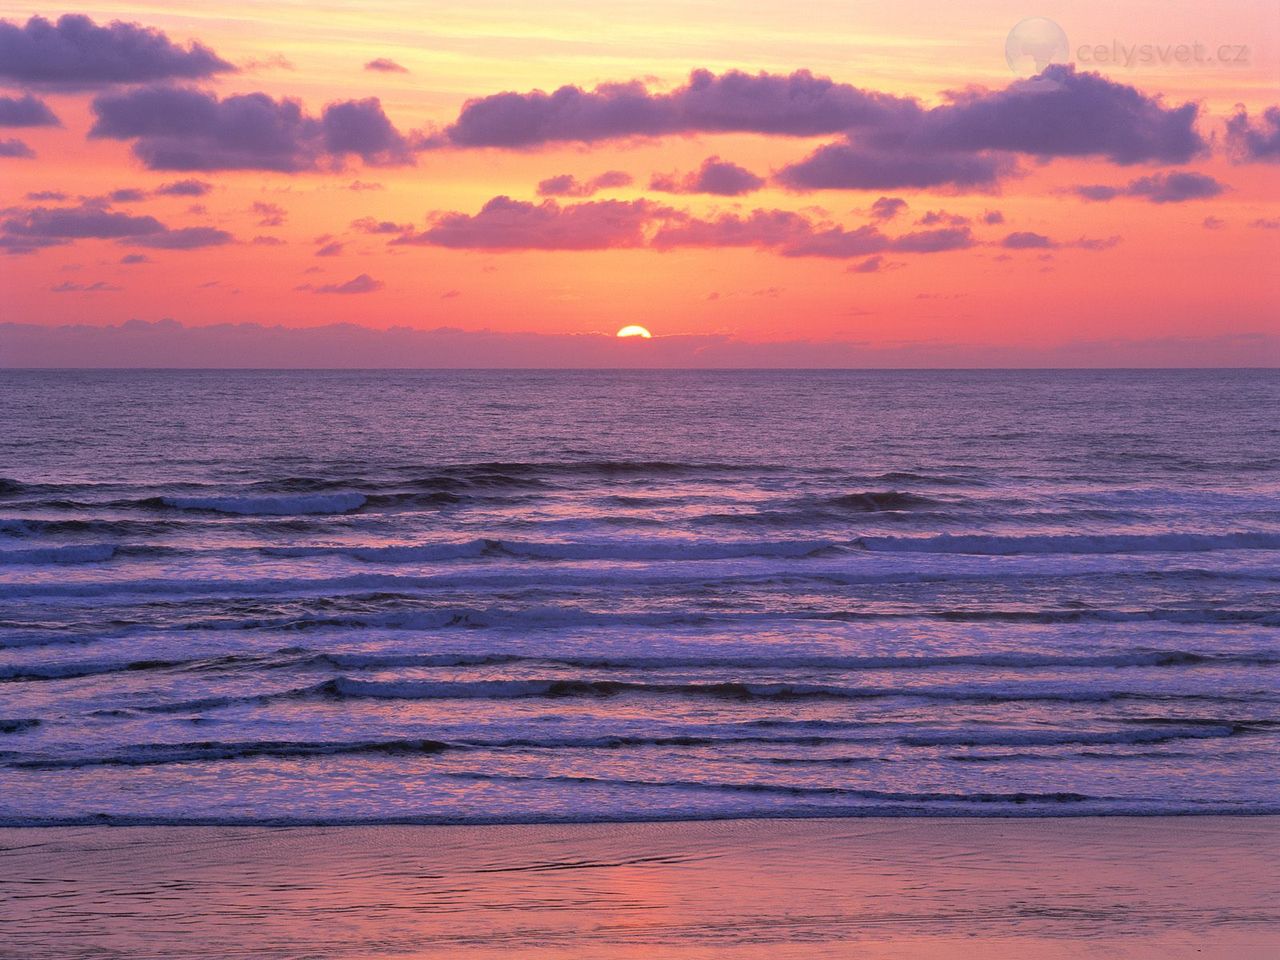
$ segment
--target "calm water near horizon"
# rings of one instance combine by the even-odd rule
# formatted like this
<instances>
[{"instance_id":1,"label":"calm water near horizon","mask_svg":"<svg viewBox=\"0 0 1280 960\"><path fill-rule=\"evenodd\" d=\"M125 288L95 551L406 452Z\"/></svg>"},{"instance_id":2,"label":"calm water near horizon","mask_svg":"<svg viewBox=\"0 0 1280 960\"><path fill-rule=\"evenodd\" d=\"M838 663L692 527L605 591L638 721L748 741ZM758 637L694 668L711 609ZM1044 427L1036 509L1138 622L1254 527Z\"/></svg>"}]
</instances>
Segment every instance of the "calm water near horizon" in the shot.
<instances>
[{"instance_id":1,"label":"calm water near horizon","mask_svg":"<svg viewBox=\"0 0 1280 960\"><path fill-rule=\"evenodd\" d=\"M1280 813L1280 372L1264 371L1048 372L29 371L0 373L0 824L505 822L792 816Z\"/></svg>"}]
</instances>

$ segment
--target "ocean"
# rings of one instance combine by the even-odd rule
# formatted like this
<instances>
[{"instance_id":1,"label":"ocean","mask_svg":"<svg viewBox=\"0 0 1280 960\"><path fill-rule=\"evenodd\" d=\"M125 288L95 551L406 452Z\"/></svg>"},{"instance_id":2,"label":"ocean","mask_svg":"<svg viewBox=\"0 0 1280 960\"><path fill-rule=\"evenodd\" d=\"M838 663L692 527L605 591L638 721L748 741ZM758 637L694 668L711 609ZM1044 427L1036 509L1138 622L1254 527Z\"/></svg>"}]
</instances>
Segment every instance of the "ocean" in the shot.
<instances>
[{"instance_id":1,"label":"ocean","mask_svg":"<svg viewBox=\"0 0 1280 960\"><path fill-rule=\"evenodd\" d=\"M798 817L1280 813L1280 372L1228 371L627 371L11 371L0 374L0 824L277 824L561 822Z\"/></svg>"}]
</instances>

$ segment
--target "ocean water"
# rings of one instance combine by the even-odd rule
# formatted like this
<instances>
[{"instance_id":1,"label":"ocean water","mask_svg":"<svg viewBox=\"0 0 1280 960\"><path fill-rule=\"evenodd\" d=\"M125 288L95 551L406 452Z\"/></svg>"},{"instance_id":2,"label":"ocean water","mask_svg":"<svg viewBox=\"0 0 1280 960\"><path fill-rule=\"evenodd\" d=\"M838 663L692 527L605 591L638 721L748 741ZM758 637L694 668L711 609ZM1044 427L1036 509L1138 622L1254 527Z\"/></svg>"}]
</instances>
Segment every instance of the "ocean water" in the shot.
<instances>
[{"instance_id":1,"label":"ocean water","mask_svg":"<svg viewBox=\"0 0 1280 960\"><path fill-rule=\"evenodd\" d=\"M0 824L514 822L797 816L1280 813L1280 375L1276 372L158 372L4 372L0 393Z\"/></svg>"}]
</instances>

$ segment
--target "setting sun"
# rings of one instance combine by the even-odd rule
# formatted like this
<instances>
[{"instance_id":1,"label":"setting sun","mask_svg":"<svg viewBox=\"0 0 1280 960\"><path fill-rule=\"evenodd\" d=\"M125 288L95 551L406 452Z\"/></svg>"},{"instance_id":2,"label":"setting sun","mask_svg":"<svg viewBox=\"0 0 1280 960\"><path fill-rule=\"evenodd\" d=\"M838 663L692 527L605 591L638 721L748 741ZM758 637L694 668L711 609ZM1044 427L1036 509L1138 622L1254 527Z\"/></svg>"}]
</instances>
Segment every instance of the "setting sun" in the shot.
<instances>
[{"instance_id":1,"label":"setting sun","mask_svg":"<svg viewBox=\"0 0 1280 960\"><path fill-rule=\"evenodd\" d=\"M616 335L619 338L623 338L638 337L646 339L652 338L651 332L645 327L638 325L628 325L619 329Z\"/></svg>"}]
</instances>

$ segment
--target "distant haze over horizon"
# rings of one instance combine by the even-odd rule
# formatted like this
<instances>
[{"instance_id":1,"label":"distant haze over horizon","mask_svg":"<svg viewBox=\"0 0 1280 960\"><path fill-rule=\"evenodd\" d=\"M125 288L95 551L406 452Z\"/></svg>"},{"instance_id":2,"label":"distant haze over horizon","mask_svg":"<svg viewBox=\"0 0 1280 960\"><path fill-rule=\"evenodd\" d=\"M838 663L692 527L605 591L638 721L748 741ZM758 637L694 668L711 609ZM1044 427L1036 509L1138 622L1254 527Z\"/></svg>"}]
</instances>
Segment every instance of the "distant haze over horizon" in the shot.
<instances>
[{"instance_id":1,"label":"distant haze over horizon","mask_svg":"<svg viewBox=\"0 0 1280 960\"><path fill-rule=\"evenodd\" d=\"M441 328L427 331L401 327L380 330L347 323L301 328L252 324L216 324L192 328L174 321L134 322L109 326L0 323L0 369L527 369L966 369L1280 368L1280 336L1254 334L1138 340L1069 341L1049 346L943 343L881 345L846 341L789 341L752 342L725 335L622 338L602 333L552 335Z\"/></svg>"}]
</instances>

